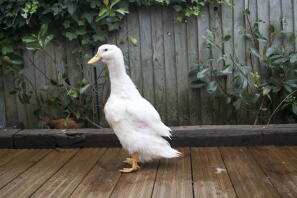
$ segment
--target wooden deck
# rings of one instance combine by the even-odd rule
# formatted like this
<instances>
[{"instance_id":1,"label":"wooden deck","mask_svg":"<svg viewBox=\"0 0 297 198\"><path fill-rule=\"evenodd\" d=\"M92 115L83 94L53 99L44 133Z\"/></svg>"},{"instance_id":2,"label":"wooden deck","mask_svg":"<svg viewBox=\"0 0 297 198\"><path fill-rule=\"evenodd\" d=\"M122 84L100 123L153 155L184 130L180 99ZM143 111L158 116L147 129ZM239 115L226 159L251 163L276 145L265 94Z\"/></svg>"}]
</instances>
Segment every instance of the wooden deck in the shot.
<instances>
[{"instance_id":1,"label":"wooden deck","mask_svg":"<svg viewBox=\"0 0 297 198\"><path fill-rule=\"evenodd\" d=\"M125 166L122 162L127 155L121 148L95 148L73 149L24 149L20 150L6 149L0 150L0 197L4 198L39 197L37 198L52 197L56 198L77 197L85 198L90 197L125 197L144 198L148 197L159 198L189 198L193 197L206 198L220 197L231 198L235 197L268 198L280 197L285 198L297 198L297 146L284 147L268 146L260 146L258 147L188 147L178 148L184 155L179 159L163 160L143 165L139 171L131 174L122 174L117 170Z\"/></svg>"}]
</instances>

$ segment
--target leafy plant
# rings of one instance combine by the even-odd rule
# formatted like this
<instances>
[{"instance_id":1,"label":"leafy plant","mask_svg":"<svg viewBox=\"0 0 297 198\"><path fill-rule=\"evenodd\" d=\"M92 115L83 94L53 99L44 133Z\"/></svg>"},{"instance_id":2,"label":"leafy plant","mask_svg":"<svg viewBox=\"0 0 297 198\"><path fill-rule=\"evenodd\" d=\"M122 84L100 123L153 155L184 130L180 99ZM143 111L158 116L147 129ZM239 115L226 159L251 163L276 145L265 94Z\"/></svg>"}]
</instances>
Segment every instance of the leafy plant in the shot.
<instances>
[{"instance_id":1,"label":"leafy plant","mask_svg":"<svg viewBox=\"0 0 297 198\"><path fill-rule=\"evenodd\" d=\"M251 46L248 51L248 55L252 62L248 64L240 62L236 54L224 54L223 44L231 39L231 35L226 35L219 39L213 32L209 31L205 38L208 47L212 52L219 51L223 56L215 58L210 56L206 62L195 65L191 75L196 73L196 79L192 83L192 88L196 88L200 89L206 87L208 94L216 94L217 98L222 100L227 104L231 104L235 110L244 109L256 114L254 124L257 124L261 115L263 116L271 114L270 118L266 120L268 124L276 112L281 112L285 120L297 120L296 94L297 86L297 52L282 45L277 45L273 44L274 38L282 36L283 32L277 32L275 26L269 25L271 37L267 39L259 30L259 24L266 22L258 20L252 25L249 19L249 11L245 9L243 13L246 17L249 25L248 28L241 31L242 35ZM261 74L256 71L253 61L255 59L260 63L260 67L264 69L266 74ZM232 82L228 88L224 85L227 78ZM265 46L259 51L259 43ZM293 33L291 34L292 42L294 39Z\"/></svg>"}]
</instances>

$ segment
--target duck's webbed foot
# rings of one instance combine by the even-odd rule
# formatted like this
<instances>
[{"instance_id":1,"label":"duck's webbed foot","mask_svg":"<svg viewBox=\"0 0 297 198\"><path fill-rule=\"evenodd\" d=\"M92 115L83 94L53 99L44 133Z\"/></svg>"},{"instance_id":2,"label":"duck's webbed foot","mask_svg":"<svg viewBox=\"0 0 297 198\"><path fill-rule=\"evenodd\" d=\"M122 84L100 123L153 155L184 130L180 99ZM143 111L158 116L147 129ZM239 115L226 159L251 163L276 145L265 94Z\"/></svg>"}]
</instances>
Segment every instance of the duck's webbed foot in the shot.
<instances>
[{"instance_id":1,"label":"duck's webbed foot","mask_svg":"<svg viewBox=\"0 0 297 198\"><path fill-rule=\"evenodd\" d=\"M125 173L130 173L136 171L140 168L138 164L138 160L139 154L140 153L136 152L134 153L133 153L131 158L127 158L124 162L130 164L131 164L132 167L130 168L124 168L121 170L119 171Z\"/></svg>"}]
</instances>

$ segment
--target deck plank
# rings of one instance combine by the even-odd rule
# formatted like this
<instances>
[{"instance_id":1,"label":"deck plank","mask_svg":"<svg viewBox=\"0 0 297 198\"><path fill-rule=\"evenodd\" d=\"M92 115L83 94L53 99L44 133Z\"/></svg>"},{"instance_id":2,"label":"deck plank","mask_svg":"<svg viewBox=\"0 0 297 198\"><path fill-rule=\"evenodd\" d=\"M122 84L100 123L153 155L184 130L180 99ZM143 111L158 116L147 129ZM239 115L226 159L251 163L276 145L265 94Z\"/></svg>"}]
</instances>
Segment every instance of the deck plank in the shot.
<instances>
[{"instance_id":1,"label":"deck plank","mask_svg":"<svg viewBox=\"0 0 297 198\"><path fill-rule=\"evenodd\" d=\"M0 191L0 197L7 198L12 198L16 197L20 198L24 197L28 197L46 181L54 174L77 152L77 149L59 149L50 153L44 158L37 163L22 174L20 175L2 189Z\"/></svg>"},{"instance_id":2,"label":"deck plank","mask_svg":"<svg viewBox=\"0 0 297 198\"><path fill-rule=\"evenodd\" d=\"M27 150L24 149L1 149L0 152L0 157L1 161L0 162L0 166L4 165L5 164L11 160L17 157L22 154Z\"/></svg>"},{"instance_id":3,"label":"deck plank","mask_svg":"<svg viewBox=\"0 0 297 198\"><path fill-rule=\"evenodd\" d=\"M224 161L228 172L237 195L240 198L268 198L266 197L273 198L280 197L277 192L272 185L267 177L263 172L256 162L248 152L247 148L243 147L224 147L220 148L222 155Z\"/></svg>"},{"instance_id":4,"label":"deck plank","mask_svg":"<svg viewBox=\"0 0 297 198\"><path fill-rule=\"evenodd\" d=\"M119 148L109 148L104 154L96 164L96 165L85 178L82 182L76 189L71 196L71 198L93 198L97 197L104 198L110 197L111 194L115 186L121 175L120 171L118 171L121 167L123 165L121 157L122 155L124 158L124 150Z\"/></svg>"},{"instance_id":5,"label":"deck plank","mask_svg":"<svg viewBox=\"0 0 297 198\"><path fill-rule=\"evenodd\" d=\"M249 150L255 158L257 162L261 167L264 172L269 178L272 183L282 197L293 198L297 197L297 174L296 176L297 169L291 162L286 154L282 152L274 146L267 146L263 147L253 147L249 148Z\"/></svg>"},{"instance_id":6,"label":"deck plank","mask_svg":"<svg viewBox=\"0 0 297 198\"><path fill-rule=\"evenodd\" d=\"M225 166L221 156L220 152L217 147L207 147L205 148L191 148L193 178L193 182L194 192L195 197L205 197L218 198L216 197L225 198L235 198L236 196L229 177Z\"/></svg>"},{"instance_id":7,"label":"deck plank","mask_svg":"<svg viewBox=\"0 0 297 198\"><path fill-rule=\"evenodd\" d=\"M49 150L42 150L39 149L35 150L26 150L23 154L18 156L19 157L14 158L6 163L0 166L0 189L1 189L16 177L23 172L36 163L41 159L47 154L51 151Z\"/></svg>"},{"instance_id":8,"label":"deck plank","mask_svg":"<svg viewBox=\"0 0 297 198\"><path fill-rule=\"evenodd\" d=\"M179 198L184 197L188 198L193 197L192 187L191 168L190 150L187 146L186 148L177 148L183 155L182 157L173 159L164 159L160 160L159 168L158 168L156 180L154 185L153 198L160 198L158 197L167 198Z\"/></svg>"},{"instance_id":9,"label":"deck plank","mask_svg":"<svg viewBox=\"0 0 297 198\"><path fill-rule=\"evenodd\" d=\"M71 194L81 182L86 175L88 173L105 151L105 148L98 149L92 148L86 148L88 149L83 149L79 151L75 157L73 158L41 187L31 196L36 198L43 197L43 198L48 197L62 198L69 197Z\"/></svg>"},{"instance_id":10,"label":"deck plank","mask_svg":"<svg viewBox=\"0 0 297 198\"><path fill-rule=\"evenodd\" d=\"M156 175L158 164L158 162L153 162L141 165L141 169L137 172L130 174L122 174L112 194L111 193L111 198L125 197L134 198L151 198L152 193Z\"/></svg>"}]
</instances>

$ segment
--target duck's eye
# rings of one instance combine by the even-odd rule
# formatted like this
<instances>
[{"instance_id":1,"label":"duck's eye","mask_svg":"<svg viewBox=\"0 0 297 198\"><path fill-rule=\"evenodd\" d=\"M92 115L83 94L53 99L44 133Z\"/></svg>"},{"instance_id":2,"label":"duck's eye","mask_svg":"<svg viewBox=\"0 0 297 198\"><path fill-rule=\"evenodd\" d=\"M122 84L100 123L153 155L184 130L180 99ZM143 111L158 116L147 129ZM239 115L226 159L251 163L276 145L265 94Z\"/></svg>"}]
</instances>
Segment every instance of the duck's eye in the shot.
<instances>
[{"instance_id":1,"label":"duck's eye","mask_svg":"<svg viewBox=\"0 0 297 198\"><path fill-rule=\"evenodd\" d=\"M104 49L104 51L108 51L108 49Z\"/></svg>"}]
</instances>

